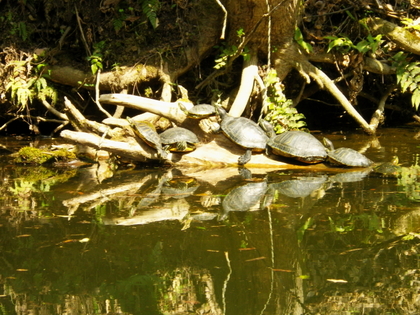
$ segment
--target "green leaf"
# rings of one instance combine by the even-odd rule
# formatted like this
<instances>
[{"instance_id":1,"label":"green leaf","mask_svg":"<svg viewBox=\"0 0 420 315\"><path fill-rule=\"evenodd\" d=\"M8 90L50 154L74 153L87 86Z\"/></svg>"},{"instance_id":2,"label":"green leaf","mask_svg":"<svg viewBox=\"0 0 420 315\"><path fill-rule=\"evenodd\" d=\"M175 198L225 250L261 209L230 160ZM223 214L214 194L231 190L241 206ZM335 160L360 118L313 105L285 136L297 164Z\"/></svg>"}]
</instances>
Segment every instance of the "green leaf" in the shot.
<instances>
[{"instance_id":1,"label":"green leaf","mask_svg":"<svg viewBox=\"0 0 420 315\"><path fill-rule=\"evenodd\" d=\"M409 86L407 90L412 92L417 89L418 83L417 81L413 79L413 81Z\"/></svg>"},{"instance_id":2,"label":"green leaf","mask_svg":"<svg viewBox=\"0 0 420 315\"><path fill-rule=\"evenodd\" d=\"M370 49L370 45L366 40L362 40L362 41L358 43L355 47L360 53L365 53L369 51Z\"/></svg>"},{"instance_id":3,"label":"green leaf","mask_svg":"<svg viewBox=\"0 0 420 315\"><path fill-rule=\"evenodd\" d=\"M417 111L419 107L420 101L420 90L417 88L413 93L411 100L412 101L412 105L415 109Z\"/></svg>"},{"instance_id":4,"label":"green leaf","mask_svg":"<svg viewBox=\"0 0 420 315\"><path fill-rule=\"evenodd\" d=\"M406 92L407 90L407 89L413 81L412 77L408 75L404 81L404 77L403 80L402 79L400 84L401 86L402 92Z\"/></svg>"},{"instance_id":5,"label":"green leaf","mask_svg":"<svg viewBox=\"0 0 420 315\"><path fill-rule=\"evenodd\" d=\"M411 76L415 77L416 76L420 73L420 67L418 66L411 71L410 72Z\"/></svg>"},{"instance_id":6,"label":"green leaf","mask_svg":"<svg viewBox=\"0 0 420 315\"><path fill-rule=\"evenodd\" d=\"M91 67L92 74L96 74L97 70L98 70L98 66L96 64L92 64Z\"/></svg>"},{"instance_id":7,"label":"green leaf","mask_svg":"<svg viewBox=\"0 0 420 315\"><path fill-rule=\"evenodd\" d=\"M294 38L297 43L308 53L310 53L313 51L313 47L308 43L304 41L303 34L302 34L300 29L299 28L295 28Z\"/></svg>"},{"instance_id":8,"label":"green leaf","mask_svg":"<svg viewBox=\"0 0 420 315\"><path fill-rule=\"evenodd\" d=\"M406 68L406 71L410 71L411 72L413 70L418 67L419 63L420 62L412 62L414 63L410 63Z\"/></svg>"}]
</instances>

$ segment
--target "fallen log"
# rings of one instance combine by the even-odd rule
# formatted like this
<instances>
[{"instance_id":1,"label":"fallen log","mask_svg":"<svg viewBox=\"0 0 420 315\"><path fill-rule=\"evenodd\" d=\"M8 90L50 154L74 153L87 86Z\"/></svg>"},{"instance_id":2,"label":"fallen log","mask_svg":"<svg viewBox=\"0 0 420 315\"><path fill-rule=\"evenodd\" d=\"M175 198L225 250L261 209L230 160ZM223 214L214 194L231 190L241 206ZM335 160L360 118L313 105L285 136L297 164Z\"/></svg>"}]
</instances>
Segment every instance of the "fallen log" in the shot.
<instances>
[{"instance_id":1,"label":"fallen log","mask_svg":"<svg viewBox=\"0 0 420 315\"><path fill-rule=\"evenodd\" d=\"M62 137L72 142L95 148L99 150L104 150L122 158L143 163L154 160L160 160L156 150L152 148L128 131L124 133L124 125L128 125L125 120L121 120L121 126L113 128L107 125L98 123L95 130L86 128L81 131L75 131L65 130L60 133ZM197 169L201 170L206 169L238 167L238 157L244 154L245 149L234 143L222 134L208 134L203 131L197 135L203 142L198 145L195 151L188 153L169 153L168 158L160 163L183 169ZM176 103L162 102L132 95L116 94L101 95L100 101L113 104L127 106L166 117L175 123L183 126L188 125L194 129L198 129L200 125L197 120L188 118ZM287 160L277 156L269 156L259 153L252 156L246 167L252 169L287 169L294 168L317 169L321 170L327 168L322 164L308 166L306 165L288 164ZM66 99L66 104L70 121L74 117L80 117L80 113L74 112L78 110ZM79 122L71 122L74 126L80 126ZM92 125L85 118L85 124Z\"/></svg>"}]
</instances>

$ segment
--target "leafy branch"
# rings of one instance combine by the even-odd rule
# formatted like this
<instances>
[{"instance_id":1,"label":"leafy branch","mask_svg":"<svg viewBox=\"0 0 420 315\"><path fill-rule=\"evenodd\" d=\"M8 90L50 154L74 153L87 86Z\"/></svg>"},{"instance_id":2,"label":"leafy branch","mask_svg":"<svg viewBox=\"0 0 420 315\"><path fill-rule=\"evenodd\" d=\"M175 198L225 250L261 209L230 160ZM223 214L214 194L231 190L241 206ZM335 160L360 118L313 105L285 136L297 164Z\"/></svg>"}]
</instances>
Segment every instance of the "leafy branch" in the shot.
<instances>
[{"instance_id":1,"label":"leafy branch","mask_svg":"<svg viewBox=\"0 0 420 315\"><path fill-rule=\"evenodd\" d=\"M220 69L226 67L228 63L229 59L235 56L239 53L239 47L235 45L228 46L227 47L225 43L223 43L219 46L215 46L215 48L217 48L221 50L221 52L218 59L215 60L216 64L214 67L216 69ZM249 60L250 57L248 48L244 47L242 51L240 53L244 58L244 60ZM243 39L245 35L245 33L243 29L239 29L238 31L237 29L237 34L238 38Z\"/></svg>"}]
</instances>

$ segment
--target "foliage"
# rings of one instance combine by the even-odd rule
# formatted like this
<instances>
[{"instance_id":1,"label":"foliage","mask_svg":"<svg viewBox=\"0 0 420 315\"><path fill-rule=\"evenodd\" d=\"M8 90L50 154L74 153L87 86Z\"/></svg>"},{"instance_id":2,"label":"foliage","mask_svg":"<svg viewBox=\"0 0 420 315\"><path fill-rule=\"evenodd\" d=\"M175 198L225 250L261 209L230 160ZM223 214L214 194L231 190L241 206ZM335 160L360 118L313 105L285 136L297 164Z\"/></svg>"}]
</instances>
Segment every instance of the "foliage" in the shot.
<instances>
[{"instance_id":1,"label":"foliage","mask_svg":"<svg viewBox=\"0 0 420 315\"><path fill-rule=\"evenodd\" d=\"M402 167L398 179L398 184L402 186L405 192L407 197L411 200L416 201L420 201L420 165L414 165L409 167Z\"/></svg>"},{"instance_id":2,"label":"foliage","mask_svg":"<svg viewBox=\"0 0 420 315\"><path fill-rule=\"evenodd\" d=\"M330 40L327 52L329 52L333 49L340 49L341 52L346 53L353 49L357 50L360 53L364 54L368 52L375 53L378 49L383 41L382 39L382 35L380 34L374 37L370 34L364 39L363 39L355 45L352 40L347 37L326 36L323 38Z\"/></svg>"},{"instance_id":3,"label":"foliage","mask_svg":"<svg viewBox=\"0 0 420 315\"><path fill-rule=\"evenodd\" d=\"M401 23L405 25L405 27L403 28L411 30L420 31L420 26L418 22L419 21L414 21L413 19L409 18L402 18Z\"/></svg>"},{"instance_id":4,"label":"foliage","mask_svg":"<svg viewBox=\"0 0 420 315\"><path fill-rule=\"evenodd\" d=\"M12 11L7 11L7 12L4 16L0 16L0 22L4 22L8 24L9 28L8 27L10 35L15 35L19 37L25 42L29 38L29 34L27 24L23 21L21 21L17 22L18 18L14 15Z\"/></svg>"},{"instance_id":5,"label":"foliage","mask_svg":"<svg viewBox=\"0 0 420 315\"><path fill-rule=\"evenodd\" d=\"M420 62L408 62L406 56L403 52L399 52L393 56L393 66L396 67L396 71L397 81L400 86L402 92L408 92L412 93L411 101L414 108L418 110L420 102L420 88L419 90L420 82Z\"/></svg>"},{"instance_id":6,"label":"foliage","mask_svg":"<svg viewBox=\"0 0 420 315\"><path fill-rule=\"evenodd\" d=\"M35 63L39 57L35 54L23 60L15 60L10 62L7 66L13 69L13 73L9 78L9 80L6 85L6 90L10 92L12 101L18 106L20 111L24 109L28 109L28 105L36 98L42 101L46 100L47 98L51 99L53 106L57 100L57 91L51 86L49 86L46 78L49 76L43 70L46 64L42 63Z\"/></svg>"},{"instance_id":7,"label":"foliage","mask_svg":"<svg viewBox=\"0 0 420 315\"><path fill-rule=\"evenodd\" d=\"M238 54L238 46L234 45L229 46L224 42L222 42L220 46L215 46L215 48L219 49L221 52L218 58L215 60L216 64L214 67L216 69L220 69L226 67L228 63L229 58L230 58ZM250 56L249 53L249 49L245 47L241 53L241 54L244 58L244 60L249 60ZM245 34L243 29L239 29L238 31L237 29L237 34L238 38L242 39L246 35Z\"/></svg>"},{"instance_id":8,"label":"foliage","mask_svg":"<svg viewBox=\"0 0 420 315\"><path fill-rule=\"evenodd\" d=\"M383 233L384 223L382 219L375 214L363 213L365 214L357 214L353 215L353 214L339 218L335 221L330 217L329 217L331 232L336 232L343 233L356 230L359 227L357 223L361 223L363 227L369 231L379 233Z\"/></svg>"},{"instance_id":9,"label":"foliage","mask_svg":"<svg viewBox=\"0 0 420 315\"><path fill-rule=\"evenodd\" d=\"M293 102L284 95L282 86L275 70L271 69L267 74L265 81L267 90L267 94L264 100L264 108L266 109L266 113L264 119L270 122L274 127L276 133L281 133L290 130L297 130L306 128L305 116L297 111L293 106Z\"/></svg>"},{"instance_id":10,"label":"foliage","mask_svg":"<svg viewBox=\"0 0 420 315\"><path fill-rule=\"evenodd\" d=\"M308 53L310 53L313 51L313 47L308 43L303 40L303 36L301 30L297 27L295 30L294 36L294 40Z\"/></svg>"},{"instance_id":11,"label":"foliage","mask_svg":"<svg viewBox=\"0 0 420 315\"><path fill-rule=\"evenodd\" d=\"M159 22L157 17L157 13L161 5L159 1L160 0L143 0L142 3L142 8L143 12L146 16L153 27L155 30L158 25Z\"/></svg>"},{"instance_id":12,"label":"foliage","mask_svg":"<svg viewBox=\"0 0 420 315\"><path fill-rule=\"evenodd\" d=\"M103 56L102 52L105 46L105 41L101 41L93 45L94 50L91 56L88 57L88 59L89 63L90 61L92 74L96 74L99 69L103 70L102 58Z\"/></svg>"}]
</instances>

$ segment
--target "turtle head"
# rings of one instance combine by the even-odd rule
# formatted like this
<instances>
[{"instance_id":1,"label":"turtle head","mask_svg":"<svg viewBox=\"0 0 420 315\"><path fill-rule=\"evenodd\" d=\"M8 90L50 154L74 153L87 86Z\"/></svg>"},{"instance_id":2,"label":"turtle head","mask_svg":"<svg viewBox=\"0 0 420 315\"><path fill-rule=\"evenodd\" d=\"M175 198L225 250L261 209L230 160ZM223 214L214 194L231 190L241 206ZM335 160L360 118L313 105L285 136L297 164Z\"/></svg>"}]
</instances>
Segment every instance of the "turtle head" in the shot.
<instances>
[{"instance_id":1,"label":"turtle head","mask_svg":"<svg viewBox=\"0 0 420 315\"><path fill-rule=\"evenodd\" d=\"M328 139L324 137L323 140L323 142L325 146L327 149L332 151L334 150L334 146L332 142Z\"/></svg>"},{"instance_id":2,"label":"turtle head","mask_svg":"<svg viewBox=\"0 0 420 315\"><path fill-rule=\"evenodd\" d=\"M398 155L397 157L396 155L392 157L391 162L393 165L399 165L399 160Z\"/></svg>"},{"instance_id":3,"label":"turtle head","mask_svg":"<svg viewBox=\"0 0 420 315\"><path fill-rule=\"evenodd\" d=\"M183 112L187 114L188 113L188 109L186 107L183 103L184 102L178 101L177 103L179 107Z\"/></svg>"},{"instance_id":4,"label":"turtle head","mask_svg":"<svg viewBox=\"0 0 420 315\"><path fill-rule=\"evenodd\" d=\"M215 106L216 112L219 116L223 119L227 114L226 110L223 107L219 106Z\"/></svg>"},{"instance_id":5,"label":"turtle head","mask_svg":"<svg viewBox=\"0 0 420 315\"><path fill-rule=\"evenodd\" d=\"M264 119L260 119L259 122L260 127L262 128L269 138L271 138L275 136L276 134L273 125L269 122Z\"/></svg>"}]
</instances>

